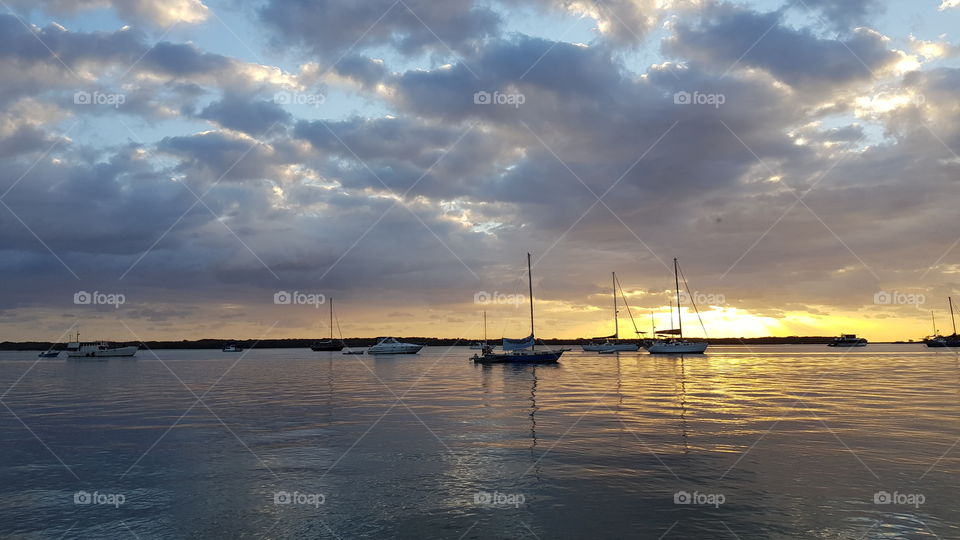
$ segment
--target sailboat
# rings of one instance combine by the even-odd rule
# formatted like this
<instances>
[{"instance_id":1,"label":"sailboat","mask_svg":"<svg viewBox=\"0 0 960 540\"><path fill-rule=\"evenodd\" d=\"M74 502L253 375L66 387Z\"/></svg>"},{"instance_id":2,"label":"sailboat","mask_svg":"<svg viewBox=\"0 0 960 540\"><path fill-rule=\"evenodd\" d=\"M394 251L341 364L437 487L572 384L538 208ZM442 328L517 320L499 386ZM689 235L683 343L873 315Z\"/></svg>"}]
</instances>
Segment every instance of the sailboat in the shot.
<instances>
[{"instance_id":1,"label":"sailboat","mask_svg":"<svg viewBox=\"0 0 960 540\"><path fill-rule=\"evenodd\" d=\"M333 339L333 298L330 298L329 307L329 317L330 321L329 325L330 329L330 335L329 339L315 342L309 347L314 351L340 351L344 348L344 344L342 342L335 342Z\"/></svg>"},{"instance_id":2,"label":"sailboat","mask_svg":"<svg viewBox=\"0 0 960 540\"><path fill-rule=\"evenodd\" d=\"M617 283L615 271L612 275L613 288L612 291L613 294L614 316L615 333L611 336L599 337L595 337L591 343L581 346L582 350L586 352L593 352L610 353L620 351L626 351L630 352L639 350L639 345L635 343L623 342L619 342L618 308L617 301Z\"/></svg>"},{"instance_id":3,"label":"sailboat","mask_svg":"<svg viewBox=\"0 0 960 540\"><path fill-rule=\"evenodd\" d=\"M530 323L531 333L528 337L520 339L503 338L503 353L494 353L490 347L486 348L481 355L474 355L471 359L476 363L486 364L501 363L536 364L548 364L557 363L562 354L571 349L536 349L535 344L536 340L535 335L533 294L532 285L531 256L528 252L527 256L528 268L528 283L530 307Z\"/></svg>"},{"instance_id":4,"label":"sailboat","mask_svg":"<svg viewBox=\"0 0 960 540\"><path fill-rule=\"evenodd\" d=\"M960 336L958 336L956 327L952 297L948 297L948 302L953 330L953 334L949 336L942 336L936 329L935 320L934 323L934 335L928 337L924 339L924 343L929 347L937 348L952 347L960 347Z\"/></svg>"},{"instance_id":5,"label":"sailboat","mask_svg":"<svg viewBox=\"0 0 960 540\"><path fill-rule=\"evenodd\" d=\"M486 311L483 312L484 333L484 337L482 342L476 342L470 345L470 350L482 350L486 349L487 345L487 324Z\"/></svg>"},{"instance_id":6,"label":"sailboat","mask_svg":"<svg viewBox=\"0 0 960 540\"><path fill-rule=\"evenodd\" d=\"M655 331L656 334L662 336L678 336L677 338L669 337L656 340L646 347L651 354L671 354L680 353L697 354L704 353L708 346L707 342L692 342L683 339L682 326L682 311L679 284L680 273L677 258L674 258L675 287L677 299L678 327L674 329ZM672 319L672 307L671 309L671 321Z\"/></svg>"}]
</instances>

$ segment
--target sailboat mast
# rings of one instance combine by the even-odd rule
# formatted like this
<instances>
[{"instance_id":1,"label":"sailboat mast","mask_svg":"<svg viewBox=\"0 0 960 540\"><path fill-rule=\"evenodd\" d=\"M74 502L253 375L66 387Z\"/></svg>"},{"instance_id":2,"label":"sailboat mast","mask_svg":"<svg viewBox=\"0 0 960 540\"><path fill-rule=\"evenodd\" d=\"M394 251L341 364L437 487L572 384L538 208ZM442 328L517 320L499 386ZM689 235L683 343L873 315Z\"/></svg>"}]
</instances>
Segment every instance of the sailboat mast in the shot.
<instances>
[{"instance_id":1,"label":"sailboat mast","mask_svg":"<svg viewBox=\"0 0 960 540\"><path fill-rule=\"evenodd\" d=\"M950 310L951 318L953 329L953 335L956 336L957 334L956 326L954 316L954 312L952 302L952 297L948 297L948 299Z\"/></svg>"},{"instance_id":2,"label":"sailboat mast","mask_svg":"<svg viewBox=\"0 0 960 540\"><path fill-rule=\"evenodd\" d=\"M613 297L614 311L615 333L615 339L619 339L618 320L618 308L617 304L616 287L616 279L615 272L612 272L612 287Z\"/></svg>"},{"instance_id":3,"label":"sailboat mast","mask_svg":"<svg viewBox=\"0 0 960 540\"><path fill-rule=\"evenodd\" d=\"M486 344L487 340L487 322L486 311L483 312L484 330L484 345Z\"/></svg>"},{"instance_id":4,"label":"sailboat mast","mask_svg":"<svg viewBox=\"0 0 960 540\"><path fill-rule=\"evenodd\" d=\"M679 278L678 265L677 258L674 259L675 283L676 289L678 317L678 322L679 336L681 340L683 338L682 329L682 316L680 296L679 285Z\"/></svg>"},{"instance_id":5,"label":"sailboat mast","mask_svg":"<svg viewBox=\"0 0 960 540\"><path fill-rule=\"evenodd\" d=\"M935 317L934 312L935 311L931 310L931 315L933 330L933 335L937 335L938 333L936 327Z\"/></svg>"},{"instance_id":6,"label":"sailboat mast","mask_svg":"<svg viewBox=\"0 0 960 540\"><path fill-rule=\"evenodd\" d=\"M333 299L331 296L330 300L329 309L329 315L330 321L329 325L330 329L330 339L332 342L333 338L333 330L332 332L333 324Z\"/></svg>"},{"instance_id":7,"label":"sailboat mast","mask_svg":"<svg viewBox=\"0 0 960 540\"><path fill-rule=\"evenodd\" d=\"M530 305L530 313L531 335L533 339L533 343L531 346L532 350L535 346L534 318L534 308L533 304L532 281L531 256L530 253L527 253L528 263L528 285Z\"/></svg>"}]
</instances>

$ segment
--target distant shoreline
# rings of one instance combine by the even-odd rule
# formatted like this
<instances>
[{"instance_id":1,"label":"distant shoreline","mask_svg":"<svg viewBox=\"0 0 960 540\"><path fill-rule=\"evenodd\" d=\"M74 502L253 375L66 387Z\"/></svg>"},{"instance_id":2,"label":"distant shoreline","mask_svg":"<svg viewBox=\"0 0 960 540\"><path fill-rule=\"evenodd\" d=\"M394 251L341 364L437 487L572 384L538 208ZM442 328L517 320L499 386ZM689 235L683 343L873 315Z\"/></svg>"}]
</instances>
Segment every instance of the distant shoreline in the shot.
<instances>
[{"instance_id":1,"label":"distant shoreline","mask_svg":"<svg viewBox=\"0 0 960 540\"><path fill-rule=\"evenodd\" d=\"M146 348L159 350L180 349L220 349L227 343L235 343L245 348L261 348L265 349L286 348L307 348L318 340L294 338L288 339L242 340L228 339L206 339L173 341L115 342L124 345L142 345ZM787 345L826 344L834 340L835 336L792 336L786 337L732 338L712 338L708 339L688 338L692 341L706 341L714 345ZM48 342L5 342L0 343L0 351L28 351L63 350L67 344L61 343L55 344ZM430 346L466 346L479 340L474 339L452 338L398 337L399 340ZM546 345L580 345L589 343L592 339L586 338L576 339L545 339L537 341ZM368 347L376 344L376 338L347 338L342 341L348 347ZM876 344L923 344L919 339L915 341L884 341L870 342ZM502 344L500 339L491 339L487 342L495 346ZM626 342L635 340L621 340Z\"/></svg>"}]
</instances>

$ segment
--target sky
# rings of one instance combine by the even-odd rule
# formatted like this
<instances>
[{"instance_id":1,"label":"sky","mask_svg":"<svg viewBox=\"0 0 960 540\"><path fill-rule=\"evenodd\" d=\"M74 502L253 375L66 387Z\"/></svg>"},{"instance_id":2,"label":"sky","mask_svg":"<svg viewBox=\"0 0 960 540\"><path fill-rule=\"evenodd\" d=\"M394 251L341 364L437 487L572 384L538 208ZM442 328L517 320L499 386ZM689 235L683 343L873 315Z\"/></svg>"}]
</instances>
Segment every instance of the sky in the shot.
<instances>
[{"instance_id":1,"label":"sky","mask_svg":"<svg viewBox=\"0 0 960 540\"><path fill-rule=\"evenodd\" d=\"M79 330L85 339L133 340L304 338L328 336L329 299L335 302L334 336L423 336L481 338L485 310L490 338L526 336L528 329L526 253L531 252L538 337L576 338L613 333L611 272L618 273L621 335L671 327L675 256L686 279L683 321L687 335L716 337L860 334L872 340L920 339L934 330L952 332L946 297L960 294L960 234L955 217L960 187L960 1L802 0L740 3L705 0L366 0L4 0L0 19L0 341L64 341Z\"/></svg>"}]
</instances>

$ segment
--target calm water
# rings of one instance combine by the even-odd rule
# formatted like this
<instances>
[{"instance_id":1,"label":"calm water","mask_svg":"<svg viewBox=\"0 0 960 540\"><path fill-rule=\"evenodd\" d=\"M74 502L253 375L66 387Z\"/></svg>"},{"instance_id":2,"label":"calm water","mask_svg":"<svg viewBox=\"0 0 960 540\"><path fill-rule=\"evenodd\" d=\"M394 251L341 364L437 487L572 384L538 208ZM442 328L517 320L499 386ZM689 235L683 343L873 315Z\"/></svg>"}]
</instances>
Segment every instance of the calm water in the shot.
<instances>
[{"instance_id":1,"label":"calm water","mask_svg":"<svg viewBox=\"0 0 960 540\"><path fill-rule=\"evenodd\" d=\"M934 352L915 345L875 345L844 352L817 346L712 347L707 356L675 358L636 353L613 356L568 352L557 367L479 367L467 362L467 349L426 348L419 356L375 357L293 350L254 350L245 355L215 351L158 351L160 360L141 350L136 359L93 362L35 359L35 353L0 353L0 391L7 391L0 407L0 535L22 538L628 538L960 538L960 510L956 493L960 461L960 363L953 352Z\"/></svg>"}]
</instances>

